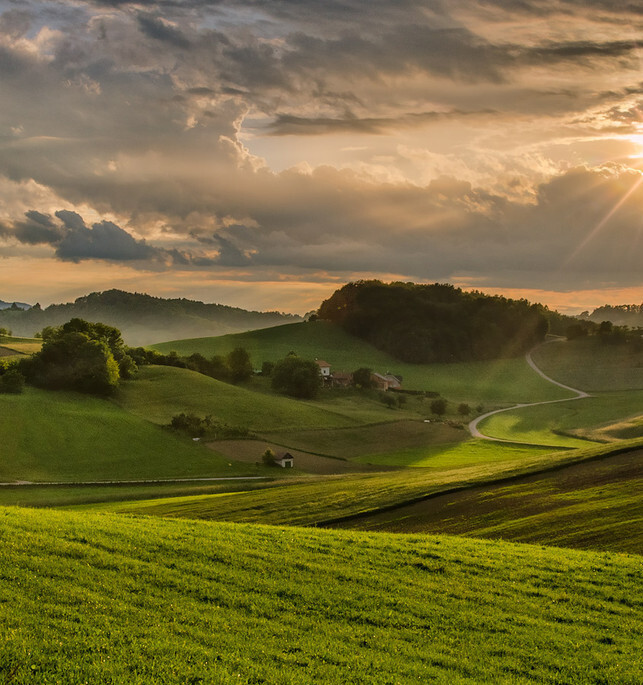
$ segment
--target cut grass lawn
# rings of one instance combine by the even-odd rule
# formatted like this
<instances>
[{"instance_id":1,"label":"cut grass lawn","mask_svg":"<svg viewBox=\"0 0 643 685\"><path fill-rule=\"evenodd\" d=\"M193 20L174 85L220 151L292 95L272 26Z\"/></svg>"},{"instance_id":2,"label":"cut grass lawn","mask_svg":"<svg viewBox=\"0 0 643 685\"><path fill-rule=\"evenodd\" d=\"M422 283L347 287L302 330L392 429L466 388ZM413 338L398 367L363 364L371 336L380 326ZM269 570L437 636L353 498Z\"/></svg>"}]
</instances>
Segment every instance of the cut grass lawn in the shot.
<instances>
[{"instance_id":1,"label":"cut grass lawn","mask_svg":"<svg viewBox=\"0 0 643 685\"><path fill-rule=\"evenodd\" d=\"M172 498L151 501L125 502L89 506L86 508L113 512L206 519L224 521L297 525L316 525L346 517L360 515L430 496L457 488L462 488L504 478L527 474L635 447L641 447L641 441L631 441L618 446L606 446L546 454L523 454L517 459L463 465L448 469L412 469L382 473L322 477L318 479L295 479L255 492L241 492L211 497L186 497L178 501Z\"/></svg>"},{"instance_id":2,"label":"cut grass lawn","mask_svg":"<svg viewBox=\"0 0 643 685\"><path fill-rule=\"evenodd\" d=\"M443 533L598 550L605 550L643 554L643 450L637 450L577 464L555 471L517 479L510 483L484 486L441 496L385 512L378 513L341 524L340 528L405 533Z\"/></svg>"},{"instance_id":3,"label":"cut grass lawn","mask_svg":"<svg viewBox=\"0 0 643 685\"><path fill-rule=\"evenodd\" d=\"M1 509L2 561L0 568L0 670L6 682L25 683L217 683L332 684L367 683L632 683L640 681L643 599L641 557L573 551L451 537L402 536L171 521L14 509Z\"/></svg>"},{"instance_id":4,"label":"cut grass lawn","mask_svg":"<svg viewBox=\"0 0 643 685\"><path fill-rule=\"evenodd\" d=\"M546 374L565 384L590 392L624 391L629 390L643 390L643 351L634 352L631 346L603 344L596 336L572 341L557 340L536 348L532 355L535 362Z\"/></svg>"},{"instance_id":5,"label":"cut grass lawn","mask_svg":"<svg viewBox=\"0 0 643 685\"><path fill-rule=\"evenodd\" d=\"M150 479L195 476L256 475L256 470L248 465L242 466L223 458L205 447L153 425L121 409L109 401L75 393L55 392L27 388L22 395L0 395L0 481L61 481Z\"/></svg>"},{"instance_id":6,"label":"cut grass lawn","mask_svg":"<svg viewBox=\"0 0 643 685\"><path fill-rule=\"evenodd\" d=\"M393 373L403 377L403 386L408 389L436 391L453 402L468 402L475 406L481 403L507 404L563 398L570 396L569 392L549 383L533 372L522 357L485 362L417 365L402 363L357 338L350 336L338 327L325 321L293 324L232 335L175 341L157 344L153 348L165 353L175 350L182 356L198 352L209 358L215 355L225 355L237 346L247 348L255 366L259 368L264 360L275 361L284 357L292 350L302 357L323 359L329 363L334 371L342 370L351 372L361 367L369 367L376 371Z\"/></svg>"},{"instance_id":7,"label":"cut grass lawn","mask_svg":"<svg viewBox=\"0 0 643 685\"><path fill-rule=\"evenodd\" d=\"M577 447L582 446L587 442L572 436L580 429L592 429L632 416L639 416L643 407L643 391L629 391L616 393L603 393L572 401L521 408L494 415L483 421L478 427L485 435L497 438L544 445Z\"/></svg>"}]
</instances>

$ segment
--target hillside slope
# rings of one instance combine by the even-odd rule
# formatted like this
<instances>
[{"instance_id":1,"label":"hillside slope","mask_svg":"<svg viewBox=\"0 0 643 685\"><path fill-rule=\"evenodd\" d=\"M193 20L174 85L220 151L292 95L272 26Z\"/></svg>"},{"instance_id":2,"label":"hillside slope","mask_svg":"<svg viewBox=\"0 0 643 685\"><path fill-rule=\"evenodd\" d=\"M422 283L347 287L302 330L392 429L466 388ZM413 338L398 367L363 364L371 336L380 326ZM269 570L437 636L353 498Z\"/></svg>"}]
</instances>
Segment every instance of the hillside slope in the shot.
<instances>
[{"instance_id":1,"label":"hillside slope","mask_svg":"<svg viewBox=\"0 0 643 685\"><path fill-rule=\"evenodd\" d=\"M110 401L70 392L53 392L28 388L20 395L0 394L0 481L81 481L146 479L198 476L218 476L254 472L250 467L232 463L204 447L169 432L117 407Z\"/></svg>"},{"instance_id":2,"label":"hillside slope","mask_svg":"<svg viewBox=\"0 0 643 685\"><path fill-rule=\"evenodd\" d=\"M0 669L6 682L47 684L56 682L199 683L409 683L413 682L634 683L641 674L642 605L641 558L442 537L412 537L171 521L0 508L2 527L0 602Z\"/></svg>"},{"instance_id":3,"label":"hillside slope","mask_svg":"<svg viewBox=\"0 0 643 685\"><path fill-rule=\"evenodd\" d=\"M300 321L301 317L275 312L256 312L219 304L211 304L185 299L165 299L139 293L129 293L115 289L103 292L95 292L78 298L72 303L54 304L44 309L35 307L25 311L4 309L0 311L0 325L11 329L15 335L31 336L46 326L60 325L75 317L95 322L102 322L120 329L127 344L133 346L148 344L160 339L201 335L217 335L277 325L292 321Z\"/></svg>"},{"instance_id":4,"label":"hillside slope","mask_svg":"<svg viewBox=\"0 0 643 685\"><path fill-rule=\"evenodd\" d=\"M643 449L569 466L559 470L520 478L510 482L491 484L441 496L389 511L378 513L341 524L340 528L407 533L444 533L587 549L617 551L643 554Z\"/></svg>"},{"instance_id":5,"label":"hillside slope","mask_svg":"<svg viewBox=\"0 0 643 685\"><path fill-rule=\"evenodd\" d=\"M274 361L284 358L291 350L304 358L324 360L330 364L332 371L342 370L351 372L361 367L369 367L378 372L390 372L402 377L404 388L437 391L452 401L517 403L571 397L570 393L549 383L533 372L523 357L502 360L445 364L408 364L395 359L364 341L343 331L339 326L323 321L290 324L226 336L179 340L154 344L152 348L166 354L173 350L180 355L188 355L197 352L209 358L215 355L225 355L236 347L244 347L249 353L255 367L260 368L263 361Z\"/></svg>"}]
</instances>

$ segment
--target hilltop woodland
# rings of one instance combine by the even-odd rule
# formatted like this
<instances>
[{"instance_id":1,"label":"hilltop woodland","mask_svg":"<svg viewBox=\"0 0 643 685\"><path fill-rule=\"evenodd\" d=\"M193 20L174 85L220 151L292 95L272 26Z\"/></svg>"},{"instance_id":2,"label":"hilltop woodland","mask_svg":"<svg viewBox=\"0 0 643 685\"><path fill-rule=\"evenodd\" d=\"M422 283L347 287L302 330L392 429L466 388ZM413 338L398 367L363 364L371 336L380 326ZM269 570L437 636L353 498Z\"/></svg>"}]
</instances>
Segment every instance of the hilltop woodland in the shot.
<instances>
[{"instance_id":1,"label":"hilltop woodland","mask_svg":"<svg viewBox=\"0 0 643 685\"><path fill-rule=\"evenodd\" d=\"M53 304L43 310L38 303L29 309L15 304L0 311L0 326L12 330L14 335L32 337L35 332L47 327L59 326L73 318L80 318L92 321L101 321L120 330L128 345L144 345L168 339L189 337L195 335L219 335L301 321L299 316L277 312L247 311L239 308L184 299L167 299L113 289L105 292L95 292L76 299L73 303Z\"/></svg>"},{"instance_id":2,"label":"hilltop woodland","mask_svg":"<svg viewBox=\"0 0 643 685\"><path fill-rule=\"evenodd\" d=\"M513 300L498 296L490 296L477 292L466 292L447 284L420 285L411 283L383 283L379 281L362 281L347 284L322 303L317 314L319 318L338 324L346 331L367 341L403 361L413 363L426 363L483 360L520 355L542 340L553 324L559 328L567 317L549 311L546 307L523 300Z\"/></svg>"}]
</instances>

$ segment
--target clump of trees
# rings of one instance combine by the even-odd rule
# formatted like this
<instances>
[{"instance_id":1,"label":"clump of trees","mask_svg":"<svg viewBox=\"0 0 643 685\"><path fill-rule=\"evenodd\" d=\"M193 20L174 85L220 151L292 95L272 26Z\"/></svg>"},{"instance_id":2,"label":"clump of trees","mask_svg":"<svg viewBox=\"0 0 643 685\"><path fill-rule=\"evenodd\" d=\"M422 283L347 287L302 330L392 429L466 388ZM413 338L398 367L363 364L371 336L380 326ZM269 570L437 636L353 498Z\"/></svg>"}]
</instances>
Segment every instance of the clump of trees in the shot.
<instances>
[{"instance_id":1,"label":"clump of trees","mask_svg":"<svg viewBox=\"0 0 643 685\"><path fill-rule=\"evenodd\" d=\"M225 357L216 355L208 359L200 353L194 353L186 357L179 356L175 350L166 355L153 350L141 347L128 348L128 352L139 366L153 364L189 369L224 382L240 383L247 380L252 376L253 370L250 357L245 348L236 348Z\"/></svg>"},{"instance_id":2,"label":"clump of trees","mask_svg":"<svg viewBox=\"0 0 643 685\"><path fill-rule=\"evenodd\" d=\"M318 314L319 318L334 322L350 333L365 340L403 361L414 363L449 362L490 359L521 354L543 339L548 330L548 310L541 305L475 292L466 292L447 284L422 285L410 283L385 283L373 280L350 283L338 290L319 307Z\"/></svg>"},{"instance_id":3,"label":"clump of trees","mask_svg":"<svg viewBox=\"0 0 643 685\"><path fill-rule=\"evenodd\" d=\"M205 437L213 440L222 439L238 439L251 437L250 431L245 427L233 426L221 421L217 421L212 415L208 415L202 418L192 413L181 413L172 417L170 427L175 430L185 433L193 437Z\"/></svg>"},{"instance_id":4,"label":"clump of trees","mask_svg":"<svg viewBox=\"0 0 643 685\"><path fill-rule=\"evenodd\" d=\"M271 382L273 390L301 399L310 399L315 397L322 385L322 381L318 366L315 361L301 358L292 352L284 359L276 363L272 372Z\"/></svg>"},{"instance_id":5,"label":"clump of trees","mask_svg":"<svg viewBox=\"0 0 643 685\"><path fill-rule=\"evenodd\" d=\"M66 389L101 395L108 395L114 391L121 378L125 379L133 377L137 369L136 363L128 353L119 330L101 323L91 323L81 319L72 319L60 327L46 327L41 334L43 344L41 350L29 358L22 359L18 364L19 370L31 384L48 389Z\"/></svg>"}]
</instances>

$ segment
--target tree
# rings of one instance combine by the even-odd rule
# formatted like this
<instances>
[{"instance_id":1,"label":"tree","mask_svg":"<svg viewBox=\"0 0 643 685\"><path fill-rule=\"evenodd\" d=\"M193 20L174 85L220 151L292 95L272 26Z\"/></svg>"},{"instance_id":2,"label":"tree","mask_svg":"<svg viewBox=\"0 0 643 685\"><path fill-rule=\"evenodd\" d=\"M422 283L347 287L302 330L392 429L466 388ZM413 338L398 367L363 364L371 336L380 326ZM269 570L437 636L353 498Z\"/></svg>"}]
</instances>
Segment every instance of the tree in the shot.
<instances>
[{"instance_id":1,"label":"tree","mask_svg":"<svg viewBox=\"0 0 643 685\"><path fill-rule=\"evenodd\" d=\"M302 359L296 356L290 355L275 364L272 376L272 386L275 390L297 398L309 399L315 396L322 384L319 368L315 361Z\"/></svg>"},{"instance_id":2,"label":"tree","mask_svg":"<svg viewBox=\"0 0 643 685\"><path fill-rule=\"evenodd\" d=\"M374 384L371 377L372 369L364 367L362 367L353 372L353 384L358 387L364 389L368 389L372 388Z\"/></svg>"},{"instance_id":3,"label":"tree","mask_svg":"<svg viewBox=\"0 0 643 685\"><path fill-rule=\"evenodd\" d=\"M272 373L274 369L275 364L271 361L264 361L262 364L261 375L264 376L270 376Z\"/></svg>"},{"instance_id":4,"label":"tree","mask_svg":"<svg viewBox=\"0 0 643 685\"><path fill-rule=\"evenodd\" d=\"M458 407L458 413L463 416L467 416L469 415L471 410L469 405L466 403L460 403Z\"/></svg>"},{"instance_id":5,"label":"tree","mask_svg":"<svg viewBox=\"0 0 643 685\"><path fill-rule=\"evenodd\" d=\"M11 330L7 328L4 327L0 327L0 336L11 336L12 334Z\"/></svg>"},{"instance_id":6,"label":"tree","mask_svg":"<svg viewBox=\"0 0 643 685\"><path fill-rule=\"evenodd\" d=\"M265 466L275 466L276 457L275 453L269 448L265 450L262 456L262 461Z\"/></svg>"},{"instance_id":7,"label":"tree","mask_svg":"<svg viewBox=\"0 0 643 685\"><path fill-rule=\"evenodd\" d=\"M119 330L102 324L94 324L78 319L73 319L60 327L43 329L43 344L41 350L29 359L21 360L20 367L29 381L39 386L52 389L70 389L95 394L105 395L110 393L117 387L121 374L119 363L128 368L128 373L133 372L136 363L127 355Z\"/></svg>"},{"instance_id":8,"label":"tree","mask_svg":"<svg viewBox=\"0 0 643 685\"><path fill-rule=\"evenodd\" d=\"M0 393L20 394L24 390L25 378L21 372L16 368L9 368L0 378Z\"/></svg>"},{"instance_id":9,"label":"tree","mask_svg":"<svg viewBox=\"0 0 643 685\"><path fill-rule=\"evenodd\" d=\"M238 347L228 354L227 361L232 382L236 383L248 380L252 375L253 370L249 354L245 348Z\"/></svg>"},{"instance_id":10,"label":"tree","mask_svg":"<svg viewBox=\"0 0 643 685\"><path fill-rule=\"evenodd\" d=\"M430 408L431 412L437 416L442 416L446 413L447 405L447 401L443 398L438 398L431 401Z\"/></svg>"}]
</instances>

